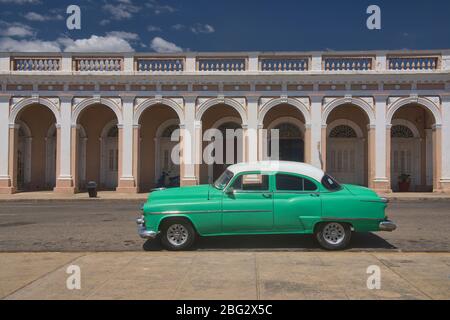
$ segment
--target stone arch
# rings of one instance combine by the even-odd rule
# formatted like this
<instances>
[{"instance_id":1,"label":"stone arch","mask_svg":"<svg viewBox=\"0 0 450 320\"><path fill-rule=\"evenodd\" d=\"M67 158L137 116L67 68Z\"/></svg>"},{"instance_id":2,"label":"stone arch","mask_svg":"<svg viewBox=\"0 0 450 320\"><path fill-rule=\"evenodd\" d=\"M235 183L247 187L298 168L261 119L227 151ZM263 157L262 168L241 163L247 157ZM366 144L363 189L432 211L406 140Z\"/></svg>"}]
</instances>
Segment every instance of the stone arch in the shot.
<instances>
[{"instance_id":1,"label":"stone arch","mask_svg":"<svg viewBox=\"0 0 450 320\"><path fill-rule=\"evenodd\" d=\"M356 106L360 108L365 112L369 119L369 125L375 125L375 114L372 108L368 103L363 100L359 98L340 98L335 100L334 100L325 106L322 117L322 125L326 127L328 118L332 111L336 108L343 105L350 104Z\"/></svg>"},{"instance_id":2,"label":"stone arch","mask_svg":"<svg viewBox=\"0 0 450 320\"><path fill-rule=\"evenodd\" d=\"M292 124L298 127L301 131L304 136L306 128L305 124L296 118L287 116L288 117L280 117L271 122L268 126L267 129L270 130L281 124L286 123Z\"/></svg>"},{"instance_id":3,"label":"stone arch","mask_svg":"<svg viewBox=\"0 0 450 320\"><path fill-rule=\"evenodd\" d=\"M242 120L237 117L233 117L232 116L228 117L225 117L215 122L211 127L216 129L223 125L227 123L236 123L240 125L242 124Z\"/></svg>"},{"instance_id":4,"label":"stone arch","mask_svg":"<svg viewBox=\"0 0 450 320\"><path fill-rule=\"evenodd\" d=\"M404 119L396 119L392 120L392 126L400 125L408 128L412 131L414 138L420 138L420 134L417 128L411 121Z\"/></svg>"},{"instance_id":5,"label":"stone arch","mask_svg":"<svg viewBox=\"0 0 450 320\"><path fill-rule=\"evenodd\" d=\"M406 98L402 98L396 101L389 106L386 117L386 122L388 125L392 123L393 116L398 110L404 106L412 104L417 104L425 108L431 112L434 118L435 125L442 125L442 119L441 114L439 108L435 103L430 100L426 98L420 97L408 97Z\"/></svg>"},{"instance_id":6,"label":"stone arch","mask_svg":"<svg viewBox=\"0 0 450 320\"><path fill-rule=\"evenodd\" d=\"M162 98L155 98L153 99L148 99L139 104L136 109L134 115L134 120L133 124L135 125L139 125L139 122L142 115L145 110L155 105L164 105L169 107L173 109L177 114L179 118L180 124L181 127L184 123L184 113L182 108L179 104L174 101L170 99Z\"/></svg>"},{"instance_id":7,"label":"stone arch","mask_svg":"<svg viewBox=\"0 0 450 320\"><path fill-rule=\"evenodd\" d=\"M60 125L61 123L60 111L57 105L48 99L44 98L34 97L32 98L27 98L20 101L13 106L10 113L9 122L12 125L14 125L20 112L25 108L30 105L37 104L45 106L49 108L54 115L56 121L56 125Z\"/></svg>"},{"instance_id":8,"label":"stone arch","mask_svg":"<svg viewBox=\"0 0 450 320\"><path fill-rule=\"evenodd\" d=\"M327 136L329 136L332 130L338 126L343 125L349 126L350 127L356 132L357 138L363 138L364 136L363 132L359 125L352 121L347 119L339 119L335 121L334 121L327 126Z\"/></svg>"},{"instance_id":9,"label":"stone arch","mask_svg":"<svg viewBox=\"0 0 450 320\"><path fill-rule=\"evenodd\" d=\"M80 115L83 110L92 105L99 104L104 105L110 108L115 114L117 119L118 125L122 125L123 122L122 111L119 105L118 105L113 101L109 99L105 98L89 98L91 99L86 99L77 104L73 110L72 115L72 126L76 126L77 123Z\"/></svg>"},{"instance_id":10,"label":"stone arch","mask_svg":"<svg viewBox=\"0 0 450 320\"><path fill-rule=\"evenodd\" d=\"M300 111L303 116L305 120L305 125L308 126L311 124L311 120L310 113L307 106L298 100L296 99L290 98L284 99L286 98L279 98L271 100L270 101L263 105L259 113L258 122L259 126L262 126L266 115L271 109L279 105L286 104L290 105L294 107Z\"/></svg>"},{"instance_id":11,"label":"stone arch","mask_svg":"<svg viewBox=\"0 0 450 320\"><path fill-rule=\"evenodd\" d=\"M236 100L229 98L219 99L221 98L214 98L216 99L211 99L201 104L196 113L196 121L201 121L202 118L204 114L208 109L212 107L220 104L224 104L233 108L239 113L242 121L242 125L243 127L247 125L247 117L245 108L238 102Z\"/></svg>"}]
</instances>

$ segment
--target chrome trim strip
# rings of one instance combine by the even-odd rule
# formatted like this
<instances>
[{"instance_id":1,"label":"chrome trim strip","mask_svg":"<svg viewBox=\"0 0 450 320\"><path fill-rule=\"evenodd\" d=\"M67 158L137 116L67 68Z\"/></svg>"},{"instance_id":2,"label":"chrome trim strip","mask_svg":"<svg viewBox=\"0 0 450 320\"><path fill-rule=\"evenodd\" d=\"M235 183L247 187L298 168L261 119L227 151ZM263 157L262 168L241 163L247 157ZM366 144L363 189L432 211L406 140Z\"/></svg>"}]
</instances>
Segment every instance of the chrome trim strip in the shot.
<instances>
[{"instance_id":1,"label":"chrome trim strip","mask_svg":"<svg viewBox=\"0 0 450 320\"><path fill-rule=\"evenodd\" d=\"M206 210L202 211L172 211L156 212L152 212L148 214L160 215L181 214L198 214L219 213L257 213L261 212L262 213L272 212L272 210Z\"/></svg>"},{"instance_id":2,"label":"chrome trim strip","mask_svg":"<svg viewBox=\"0 0 450 320\"><path fill-rule=\"evenodd\" d=\"M342 220L349 221L379 221L383 219L373 218L350 218L332 217L322 217L323 220L336 221Z\"/></svg>"}]
</instances>

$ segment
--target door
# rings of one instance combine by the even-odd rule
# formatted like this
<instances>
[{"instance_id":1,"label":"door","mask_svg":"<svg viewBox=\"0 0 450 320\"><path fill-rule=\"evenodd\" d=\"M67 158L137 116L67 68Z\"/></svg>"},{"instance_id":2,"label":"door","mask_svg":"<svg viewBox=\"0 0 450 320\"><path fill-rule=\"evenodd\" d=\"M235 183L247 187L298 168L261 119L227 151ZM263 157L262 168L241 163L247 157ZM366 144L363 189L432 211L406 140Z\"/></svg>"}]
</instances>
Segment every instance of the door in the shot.
<instances>
[{"instance_id":1,"label":"door","mask_svg":"<svg viewBox=\"0 0 450 320\"><path fill-rule=\"evenodd\" d=\"M309 230L312 228L314 222L321 217L321 200L317 184L311 180L305 177L289 174L277 174L275 177L274 204L274 225L275 229L281 232L290 232Z\"/></svg>"},{"instance_id":2,"label":"door","mask_svg":"<svg viewBox=\"0 0 450 320\"><path fill-rule=\"evenodd\" d=\"M222 232L226 233L252 233L265 232L273 230L273 194L270 189L269 176L252 173L250 174L243 174L236 177L232 183L233 193L224 193L223 200Z\"/></svg>"},{"instance_id":3,"label":"door","mask_svg":"<svg viewBox=\"0 0 450 320\"><path fill-rule=\"evenodd\" d=\"M161 138L160 143L159 159L156 160L159 161L159 171L157 177L161 176L163 172L169 173L169 177L176 177L180 175L180 168L178 164L175 164L172 158L172 154L173 150L178 146L178 142L169 140L171 138Z\"/></svg>"},{"instance_id":4,"label":"door","mask_svg":"<svg viewBox=\"0 0 450 320\"><path fill-rule=\"evenodd\" d=\"M419 165L421 160L420 151L420 143L419 139L413 138L392 138L391 174L392 189L398 192L398 177L403 174L411 175L411 191L413 191L416 185L420 184L420 172Z\"/></svg>"},{"instance_id":5,"label":"door","mask_svg":"<svg viewBox=\"0 0 450 320\"><path fill-rule=\"evenodd\" d=\"M118 139L109 137L107 139L106 137L105 148L106 162L105 166L104 187L107 189L113 189L117 187L118 177Z\"/></svg>"},{"instance_id":6,"label":"door","mask_svg":"<svg viewBox=\"0 0 450 320\"><path fill-rule=\"evenodd\" d=\"M364 149L362 140L358 138L330 138L329 143L327 161L327 167L330 174L339 181L343 183L359 185L364 185L364 173L363 175L364 167Z\"/></svg>"}]
</instances>

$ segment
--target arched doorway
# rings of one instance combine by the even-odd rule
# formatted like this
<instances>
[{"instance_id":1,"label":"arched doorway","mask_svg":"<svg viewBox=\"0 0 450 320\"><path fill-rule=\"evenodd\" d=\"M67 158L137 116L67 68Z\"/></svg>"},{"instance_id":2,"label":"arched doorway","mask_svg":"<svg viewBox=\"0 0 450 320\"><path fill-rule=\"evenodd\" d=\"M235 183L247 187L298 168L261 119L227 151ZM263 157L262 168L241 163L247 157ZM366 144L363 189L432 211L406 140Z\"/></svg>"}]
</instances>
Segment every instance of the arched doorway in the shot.
<instances>
[{"instance_id":1,"label":"arched doorway","mask_svg":"<svg viewBox=\"0 0 450 320\"><path fill-rule=\"evenodd\" d=\"M267 138L262 137L263 141L268 143L263 143L262 148L262 159L266 159L301 162L305 162L305 116L296 108L288 104L281 104L271 108L266 114L263 120L263 126L267 131ZM278 130L278 144L274 144L274 135L277 133L272 130ZM278 145L278 152L272 149Z\"/></svg>"},{"instance_id":2,"label":"arched doorway","mask_svg":"<svg viewBox=\"0 0 450 320\"><path fill-rule=\"evenodd\" d=\"M56 185L56 177L57 141L56 119L54 113L46 106L39 104L32 104L22 109L16 117L15 122L17 127L15 140L16 142L14 158L15 164L15 185L18 191L33 191L52 190Z\"/></svg>"},{"instance_id":3,"label":"arched doorway","mask_svg":"<svg viewBox=\"0 0 450 320\"><path fill-rule=\"evenodd\" d=\"M114 111L108 106L101 104L92 104L82 110L77 120L77 130L78 134L77 147L77 182L79 190L85 190L87 182L93 181L97 183L99 190L115 190L118 184L119 166L119 134L117 117Z\"/></svg>"},{"instance_id":4,"label":"arched doorway","mask_svg":"<svg viewBox=\"0 0 450 320\"><path fill-rule=\"evenodd\" d=\"M434 167L434 133L433 126L435 123L435 119L431 111L421 105L413 104L408 104L395 111L392 117L391 126L391 156L390 167L391 187L394 192L400 191L419 192L433 192Z\"/></svg>"},{"instance_id":5,"label":"arched doorway","mask_svg":"<svg viewBox=\"0 0 450 320\"><path fill-rule=\"evenodd\" d=\"M242 119L239 112L234 108L226 104L218 104L210 107L204 112L201 119L202 123L202 147L200 151L202 152L202 163L200 166L200 183L204 184L211 183L220 176L227 167L235 163L239 163L244 161L244 156L243 152L244 146L242 126ZM211 163L207 163L203 153L212 156ZM233 140L230 144L229 138ZM230 151L231 144L233 146ZM229 154L233 151L233 155Z\"/></svg>"},{"instance_id":6,"label":"arched doorway","mask_svg":"<svg viewBox=\"0 0 450 320\"><path fill-rule=\"evenodd\" d=\"M327 125L326 146L326 171L342 183L354 184L359 185L368 186L369 178L369 161L368 130L370 122L369 115L361 107L351 104L343 104L335 107L329 114L326 120Z\"/></svg>"},{"instance_id":7,"label":"arched doorway","mask_svg":"<svg viewBox=\"0 0 450 320\"><path fill-rule=\"evenodd\" d=\"M363 172L364 164L364 141L361 130L355 123L348 121L338 121L329 126L329 131L328 136L329 146L327 149L327 160L328 172L339 181L344 181L351 184L362 185L364 184L364 176Z\"/></svg>"},{"instance_id":8,"label":"arched doorway","mask_svg":"<svg viewBox=\"0 0 450 320\"><path fill-rule=\"evenodd\" d=\"M158 129L156 135L155 161L156 167L155 176L160 178L163 174L168 176L165 183L169 183L171 178L177 180L179 185L180 172L179 155L179 121L176 119L170 119L162 124Z\"/></svg>"},{"instance_id":9,"label":"arched doorway","mask_svg":"<svg viewBox=\"0 0 450 320\"><path fill-rule=\"evenodd\" d=\"M421 157L420 146L421 142L416 128L414 128L412 123L401 123L397 122L397 124L393 125L391 129L391 177L398 177L391 182L391 187L394 192L399 192L399 184L397 180L399 178L403 175L408 175L410 182L410 189L414 190L417 185L420 185L420 169Z\"/></svg>"},{"instance_id":10,"label":"arched doorway","mask_svg":"<svg viewBox=\"0 0 450 320\"><path fill-rule=\"evenodd\" d=\"M119 145L118 147L119 136L117 124L116 120L113 120L105 126L102 132L101 139L101 166L100 185L105 189L109 190L113 190L117 187L118 183L119 165Z\"/></svg>"},{"instance_id":11,"label":"arched doorway","mask_svg":"<svg viewBox=\"0 0 450 320\"><path fill-rule=\"evenodd\" d=\"M18 128L17 155L16 161L17 163L17 190L22 191L28 189L31 181L31 156L32 138L31 131L26 124L22 121L18 121Z\"/></svg>"},{"instance_id":12,"label":"arched doorway","mask_svg":"<svg viewBox=\"0 0 450 320\"><path fill-rule=\"evenodd\" d=\"M46 168L45 172L46 176L46 189L53 189L56 185L56 172L57 144L56 146L57 140L57 133L56 128L53 124L49 129L46 138Z\"/></svg>"},{"instance_id":13,"label":"arched doorway","mask_svg":"<svg viewBox=\"0 0 450 320\"><path fill-rule=\"evenodd\" d=\"M145 109L137 120L139 124L138 135L139 136L138 147L139 160L137 164L138 170L137 174L138 178L139 192L148 192L155 187L161 182L167 186L178 186L180 181L180 168L178 154L180 120L178 114L173 108L165 104L158 103L150 105ZM178 141L172 141L173 138Z\"/></svg>"}]
</instances>

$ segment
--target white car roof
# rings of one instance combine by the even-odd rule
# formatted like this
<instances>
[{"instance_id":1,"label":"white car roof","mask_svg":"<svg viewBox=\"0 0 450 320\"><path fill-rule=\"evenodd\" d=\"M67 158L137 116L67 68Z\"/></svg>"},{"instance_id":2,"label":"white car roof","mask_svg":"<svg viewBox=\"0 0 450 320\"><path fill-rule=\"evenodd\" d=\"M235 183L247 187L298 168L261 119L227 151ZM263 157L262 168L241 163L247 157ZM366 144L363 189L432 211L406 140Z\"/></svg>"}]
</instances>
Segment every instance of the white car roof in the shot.
<instances>
[{"instance_id":1,"label":"white car roof","mask_svg":"<svg viewBox=\"0 0 450 320\"><path fill-rule=\"evenodd\" d=\"M325 174L321 169L305 163L284 161L261 161L259 162L241 163L233 165L227 168L230 171L234 174L237 174L243 172L259 171L264 172L283 172L290 173L299 174L310 177L320 182Z\"/></svg>"}]
</instances>

